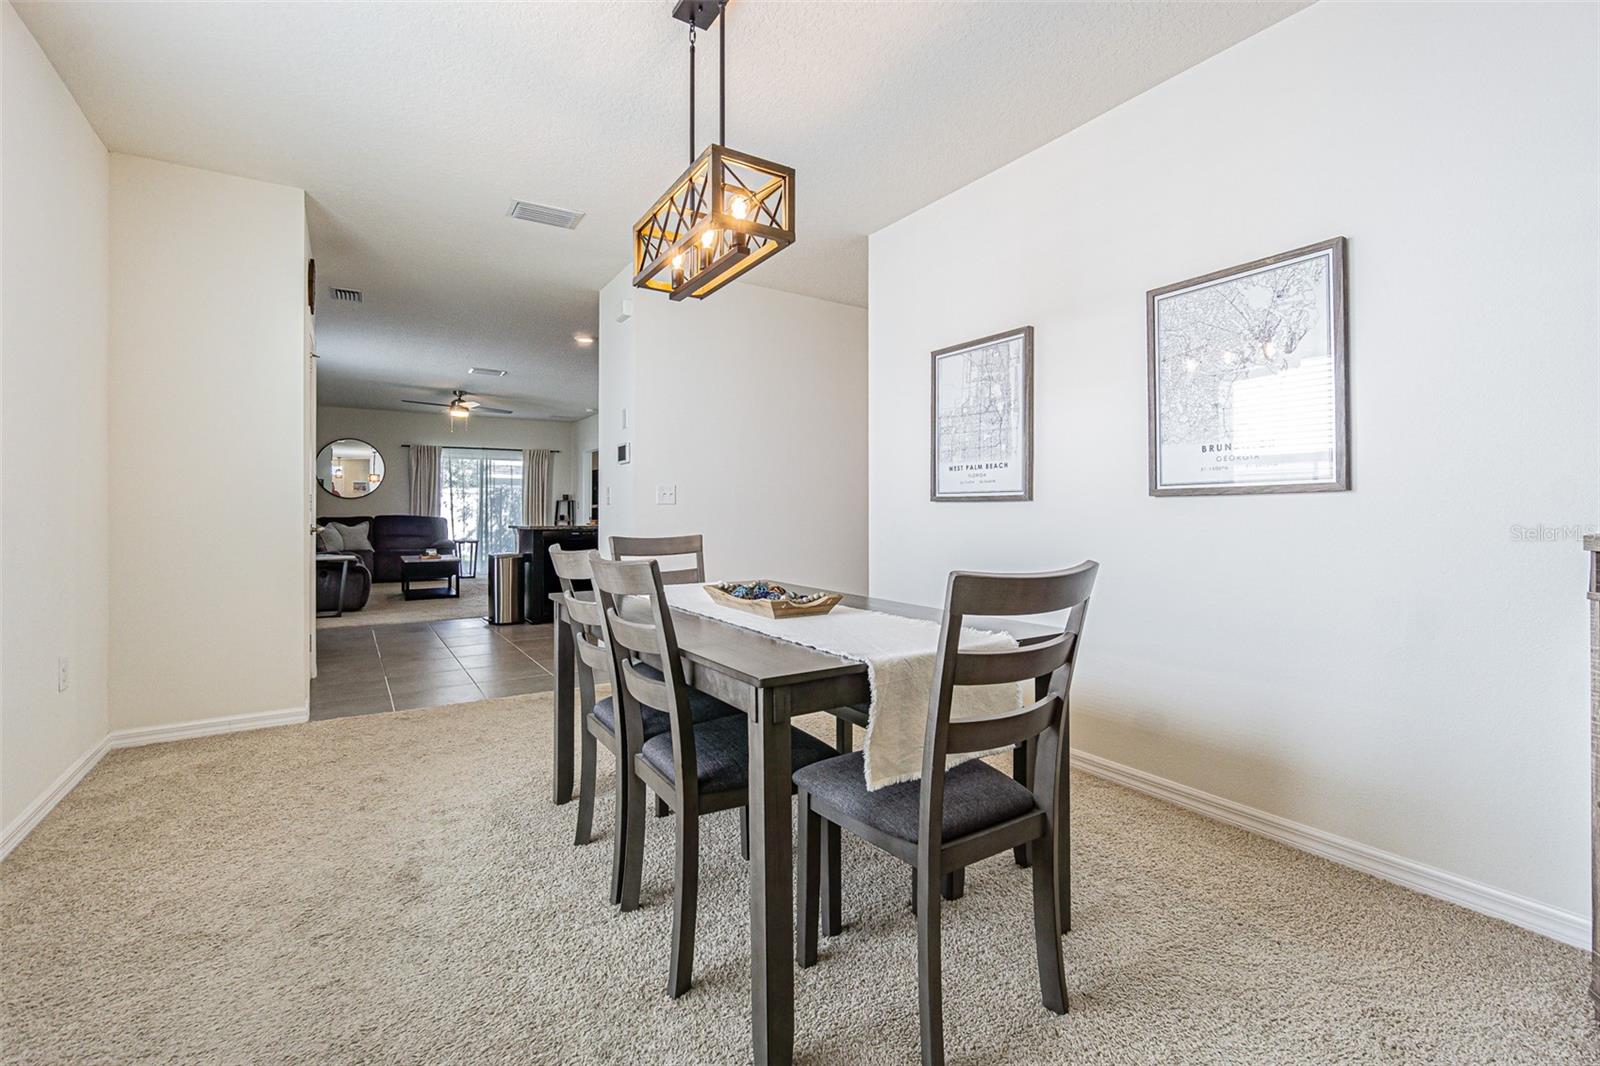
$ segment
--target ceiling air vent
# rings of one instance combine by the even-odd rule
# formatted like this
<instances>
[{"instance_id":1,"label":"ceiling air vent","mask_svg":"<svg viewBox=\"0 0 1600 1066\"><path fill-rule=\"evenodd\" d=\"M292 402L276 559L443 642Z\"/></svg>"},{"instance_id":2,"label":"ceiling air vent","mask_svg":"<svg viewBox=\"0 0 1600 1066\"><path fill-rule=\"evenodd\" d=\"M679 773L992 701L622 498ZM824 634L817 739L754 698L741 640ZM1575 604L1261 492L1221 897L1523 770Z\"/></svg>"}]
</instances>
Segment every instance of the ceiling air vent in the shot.
<instances>
[{"instance_id":1,"label":"ceiling air vent","mask_svg":"<svg viewBox=\"0 0 1600 1066\"><path fill-rule=\"evenodd\" d=\"M585 212L577 212L551 206L518 200L514 200L508 212L509 217L571 230L575 230L585 216Z\"/></svg>"},{"instance_id":2,"label":"ceiling air vent","mask_svg":"<svg viewBox=\"0 0 1600 1066\"><path fill-rule=\"evenodd\" d=\"M507 370L491 368L482 367L470 367L467 373L471 375L478 375L498 377L502 377L507 376Z\"/></svg>"},{"instance_id":3,"label":"ceiling air vent","mask_svg":"<svg viewBox=\"0 0 1600 1066\"><path fill-rule=\"evenodd\" d=\"M333 301L360 304L362 300L362 293L357 290L333 287L329 290Z\"/></svg>"}]
</instances>

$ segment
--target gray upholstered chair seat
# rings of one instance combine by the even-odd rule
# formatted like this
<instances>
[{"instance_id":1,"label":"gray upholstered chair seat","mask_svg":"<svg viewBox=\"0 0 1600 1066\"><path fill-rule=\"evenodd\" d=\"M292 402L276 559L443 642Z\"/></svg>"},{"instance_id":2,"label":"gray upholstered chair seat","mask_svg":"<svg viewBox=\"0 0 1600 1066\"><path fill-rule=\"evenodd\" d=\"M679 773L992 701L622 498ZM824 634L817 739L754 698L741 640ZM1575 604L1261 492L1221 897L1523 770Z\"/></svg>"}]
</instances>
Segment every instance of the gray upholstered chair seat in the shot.
<instances>
[{"instance_id":1,"label":"gray upholstered chair seat","mask_svg":"<svg viewBox=\"0 0 1600 1066\"><path fill-rule=\"evenodd\" d=\"M802 769L796 758L795 784L812 795L817 806L831 808L841 815L904 841L918 841L920 781L903 782L870 792L866 789L862 752L844 755ZM942 835L947 842L1010 820L1038 809L1032 792L1006 774L976 759L946 771Z\"/></svg>"},{"instance_id":2,"label":"gray upholstered chair seat","mask_svg":"<svg viewBox=\"0 0 1600 1066\"><path fill-rule=\"evenodd\" d=\"M690 690L691 711L694 721L701 722L729 716L745 717L738 709L701 692ZM660 710L641 706L641 717L644 735L647 739L665 734L669 731L670 723L668 716ZM612 696L597 701L590 714L611 736L616 736L615 708ZM645 664L635 663L635 669L656 680L662 680L663 676L658 670Z\"/></svg>"},{"instance_id":3,"label":"gray upholstered chair seat","mask_svg":"<svg viewBox=\"0 0 1600 1066\"><path fill-rule=\"evenodd\" d=\"M704 794L744 790L748 783L748 724L741 713L738 718L724 717L697 723L694 728L695 758L700 790ZM795 768L807 766L835 757L837 751L809 733L790 727L792 763ZM675 782L671 735L662 735L646 740L640 755L651 767L670 781Z\"/></svg>"}]
</instances>

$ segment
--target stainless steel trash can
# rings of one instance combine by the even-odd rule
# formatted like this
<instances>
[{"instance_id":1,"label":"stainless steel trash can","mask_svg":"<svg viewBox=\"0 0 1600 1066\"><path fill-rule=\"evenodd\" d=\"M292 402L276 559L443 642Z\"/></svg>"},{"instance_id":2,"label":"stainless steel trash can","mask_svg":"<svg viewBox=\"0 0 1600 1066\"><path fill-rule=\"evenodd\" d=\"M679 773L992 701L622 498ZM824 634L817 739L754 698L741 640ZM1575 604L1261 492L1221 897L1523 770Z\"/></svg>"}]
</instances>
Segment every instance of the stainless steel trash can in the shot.
<instances>
[{"instance_id":1,"label":"stainless steel trash can","mask_svg":"<svg viewBox=\"0 0 1600 1066\"><path fill-rule=\"evenodd\" d=\"M523 555L516 553L494 553L489 558L488 587L489 613L486 620L493 625L518 624L524 622Z\"/></svg>"}]
</instances>

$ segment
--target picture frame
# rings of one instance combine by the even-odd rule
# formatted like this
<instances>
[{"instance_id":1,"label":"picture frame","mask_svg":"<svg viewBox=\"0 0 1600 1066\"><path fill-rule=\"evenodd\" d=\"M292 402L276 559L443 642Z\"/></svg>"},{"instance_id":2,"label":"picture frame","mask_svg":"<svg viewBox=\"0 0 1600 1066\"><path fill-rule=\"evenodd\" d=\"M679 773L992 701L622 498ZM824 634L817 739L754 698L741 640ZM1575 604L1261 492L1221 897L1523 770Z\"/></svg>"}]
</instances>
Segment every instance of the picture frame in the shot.
<instances>
[{"instance_id":1,"label":"picture frame","mask_svg":"<svg viewBox=\"0 0 1600 1066\"><path fill-rule=\"evenodd\" d=\"M1342 236L1158 288L1146 293L1147 327L1149 495L1158 497L1348 491L1351 485L1348 387L1346 238Z\"/></svg>"},{"instance_id":2,"label":"picture frame","mask_svg":"<svg viewBox=\"0 0 1600 1066\"><path fill-rule=\"evenodd\" d=\"M1033 326L1028 325L933 351L930 355L930 500L934 502L1025 502L1033 499Z\"/></svg>"}]
</instances>

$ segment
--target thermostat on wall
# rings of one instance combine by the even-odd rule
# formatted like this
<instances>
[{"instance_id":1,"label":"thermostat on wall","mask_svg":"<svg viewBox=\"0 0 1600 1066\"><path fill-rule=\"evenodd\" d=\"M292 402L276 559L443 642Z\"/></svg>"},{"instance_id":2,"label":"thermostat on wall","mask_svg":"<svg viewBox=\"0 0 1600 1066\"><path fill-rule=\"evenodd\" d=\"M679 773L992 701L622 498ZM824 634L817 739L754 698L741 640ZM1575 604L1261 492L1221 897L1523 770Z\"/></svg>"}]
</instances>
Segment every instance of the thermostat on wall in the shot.
<instances>
[{"instance_id":1,"label":"thermostat on wall","mask_svg":"<svg viewBox=\"0 0 1600 1066\"><path fill-rule=\"evenodd\" d=\"M617 464L624 464L629 463L631 458L631 450L629 444L624 443L617 446Z\"/></svg>"}]
</instances>

